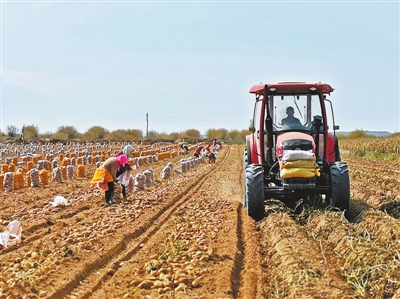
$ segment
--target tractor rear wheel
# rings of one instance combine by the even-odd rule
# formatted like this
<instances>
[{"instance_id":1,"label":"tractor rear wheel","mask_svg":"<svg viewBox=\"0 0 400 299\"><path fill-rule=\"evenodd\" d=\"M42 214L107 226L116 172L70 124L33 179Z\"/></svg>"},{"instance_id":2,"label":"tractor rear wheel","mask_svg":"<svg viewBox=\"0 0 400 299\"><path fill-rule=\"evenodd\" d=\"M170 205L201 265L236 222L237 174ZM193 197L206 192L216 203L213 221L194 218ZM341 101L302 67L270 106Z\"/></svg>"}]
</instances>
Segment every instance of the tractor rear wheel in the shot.
<instances>
[{"instance_id":1,"label":"tractor rear wheel","mask_svg":"<svg viewBox=\"0 0 400 299\"><path fill-rule=\"evenodd\" d=\"M246 179L245 188L245 195L246 207L248 215L257 221L259 221L263 219L265 215L265 201L264 186L263 169L261 165L253 164L249 164L245 170L245 181Z\"/></svg>"},{"instance_id":2,"label":"tractor rear wheel","mask_svg":"<svg viewBox=\"0 0 400 299\"><path fill-rule=\"evenodd\" d=\"M331 174L331 190L332 188L329 204L333 207L339 208L341 210L349 210L350 198L350 179L348 165L343 162L335 162L330 166Z\"/></svg>"}]
</instances>

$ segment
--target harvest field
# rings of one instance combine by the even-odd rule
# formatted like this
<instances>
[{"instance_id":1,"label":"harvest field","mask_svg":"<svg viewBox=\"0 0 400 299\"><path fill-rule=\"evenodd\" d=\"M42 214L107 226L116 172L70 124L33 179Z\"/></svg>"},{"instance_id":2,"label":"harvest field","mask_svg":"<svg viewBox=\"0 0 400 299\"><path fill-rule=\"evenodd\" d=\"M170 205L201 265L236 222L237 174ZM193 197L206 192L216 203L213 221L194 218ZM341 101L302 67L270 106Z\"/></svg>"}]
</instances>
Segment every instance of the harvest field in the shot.
<instances>
[{"instance_id":1,"label":"harvest field","mask_svg":"<svg viewBox=\"0 0 400 299\"><path fill-rule=\"evenodd\" d=\"M179 172L181 159L190 157L164 154L163 159L137 167L132 175L153 169L153 183L142 191L128 193L128 198L110 207L104 204L104 192L89 185L96 167L94 161L87 164L85 176L54 183L50 171L48 184L35 187L27 187L0 193L0 231L4 231L11 220L16 219L22 224L22 240L20 244L0 250L1 275L0 280L0 298L244 298L400 298L400 205L398 201L400 192L400 162L366 160L345 155L341 158L348 163L351 174L351 208L346 215L323 206L313 209L305 202L302 211L296 213L276 201L268 201L265 218L257 223L247 215L243 204L243 145L226 145L217 155L216 165L204 160L185 171ZM68 205L53 206L49 204L57 195L68 199ZM169 162L173 170L168 178L163 179L160 174ZM97 148L93 151L111 154L122 146L115 143L115 149Z\"/></svg>"}]
</instances>

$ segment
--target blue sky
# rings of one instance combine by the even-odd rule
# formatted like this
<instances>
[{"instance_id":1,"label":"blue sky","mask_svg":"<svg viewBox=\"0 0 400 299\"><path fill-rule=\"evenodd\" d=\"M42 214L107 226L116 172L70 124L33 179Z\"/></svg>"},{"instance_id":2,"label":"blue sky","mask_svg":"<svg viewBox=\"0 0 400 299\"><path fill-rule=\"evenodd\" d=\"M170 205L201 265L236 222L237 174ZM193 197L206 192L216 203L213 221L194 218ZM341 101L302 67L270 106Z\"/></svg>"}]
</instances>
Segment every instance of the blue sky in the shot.
<instances>
[{"instance_id":1,"label":"blue sky","mask_svg":"<svg viewBox=\"0 0 400 299\"><path fill-rule=\"evenodd\" d=\"M196 129L203 133L209 128L247 129L253 112L254 98L248 91L253 84L289 81L320 82L328 83L335 89L330 98L334 105L335 119L341 131L362 130L400 131L399 58L399 1L138 1L1 1L1 130L5 131L8 126L37 125L40 133L55 132L61 126L74 126L81 134L94 126L101 126L111 131L119 129L139 129L146 132L146 112L149 116L149 130L168 133Z\"/></svg>"}]
</instances>

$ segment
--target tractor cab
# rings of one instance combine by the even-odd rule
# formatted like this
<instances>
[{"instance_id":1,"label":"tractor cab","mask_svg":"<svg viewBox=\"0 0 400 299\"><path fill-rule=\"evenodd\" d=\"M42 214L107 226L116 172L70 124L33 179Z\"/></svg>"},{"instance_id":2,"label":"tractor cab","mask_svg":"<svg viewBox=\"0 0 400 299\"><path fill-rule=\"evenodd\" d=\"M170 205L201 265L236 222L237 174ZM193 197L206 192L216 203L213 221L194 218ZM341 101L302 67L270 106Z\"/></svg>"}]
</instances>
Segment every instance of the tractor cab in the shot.
<instances>
[{"instance_id":1,"label":"tractor cab","mask_svg":"<svg viewBox=\"0 0 400 299\"><path fill-rule=\"evenodd\" d=\"M325 96L334 90L327 84L285 83L277 83L279 84L259 85L255 85L250 89L250 93L254 93L256 96L252 130L257 138L252 141L257 145L251 153L251 160L257 161L261 164L272 165L278 157L282 155L282 149L291 147L296 148L297 144L295 140L313 139L312 146L314 150L318 150L317 155L331 163L340 159L339 154L335 152L335 142L337 142L334 132L338 127L333 124L334 119L331 103ZM327 131L333 129L333 134ZM329 123L329 118L331 121L331 126ZM292 133L297 131L297 135ZM299 142L304 145L305 142ZM317 140L318 144L314 144Z\"/></svg>"},{"instance_id":2,"label":"tractor cab","mask_svg":"<svg viewBox=\"0 0 400 299\"><path fill-rule=\"evenodd\" d=\"M338 143L335 131L339 127L334 124L333 110L330 100L326 98L334 90L330 85L319 83L306 83L291 82L285 83L255 85L250 89L250 93L255 94L255 103L253 119L250 129L252 133L246 137L246 148L244 154L245 181L246 187L244 202L249 214L257 220L261 217L264 209L264 198L271 198L279 199L286 203L295 204L299 199L317 196L327 198L326 202L331 205L343 209L348 209L349 201L349 181L347 164L341 162ZM337 183L343 184L343 192L338 192ZM312 155L312 162L308 161L308 155ZM288 157L289 152L295 156ZM257 186L264 186L262 190Z\"/></svg>"}]
</instances>

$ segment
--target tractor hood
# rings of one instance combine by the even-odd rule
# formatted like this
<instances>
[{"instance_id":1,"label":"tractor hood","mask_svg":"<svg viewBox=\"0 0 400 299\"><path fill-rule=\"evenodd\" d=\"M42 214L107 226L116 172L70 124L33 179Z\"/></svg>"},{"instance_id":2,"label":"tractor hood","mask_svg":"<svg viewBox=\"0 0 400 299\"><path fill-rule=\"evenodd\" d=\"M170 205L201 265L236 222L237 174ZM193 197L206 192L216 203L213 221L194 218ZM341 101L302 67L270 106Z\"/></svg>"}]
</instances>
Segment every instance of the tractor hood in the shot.
<instances>
[{"instance_id":1,"label":"tractor hood","mask_svg":"<svg viewBox=\"0 0 400 299\"><path fill-rule=\"evenodd\" d=\"M276 154L280 160L285 150L302 150L309 151L315 153L316 146L314 140L311 135L301 132L287 132L278 135L277 139L276 148Z\"/></svg>"}]
</instances>

